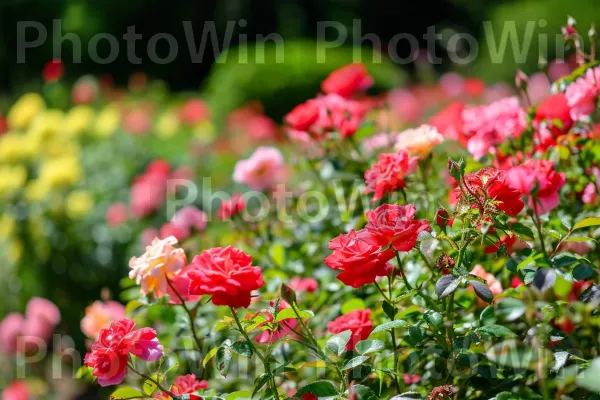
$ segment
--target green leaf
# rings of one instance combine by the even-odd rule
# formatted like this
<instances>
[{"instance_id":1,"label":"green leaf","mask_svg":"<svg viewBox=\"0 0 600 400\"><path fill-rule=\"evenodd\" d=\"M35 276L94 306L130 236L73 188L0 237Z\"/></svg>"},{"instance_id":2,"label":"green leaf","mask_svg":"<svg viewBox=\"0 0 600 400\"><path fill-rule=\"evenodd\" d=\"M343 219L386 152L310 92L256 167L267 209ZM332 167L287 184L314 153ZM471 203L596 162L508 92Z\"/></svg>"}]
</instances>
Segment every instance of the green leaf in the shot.
<instances>
[{"instance_id":1,"label":"green leaf","mask_svg":"<svg viewBox=\"0 0 600 400\"><path fill-rule=\"evenodd\" d=\"M303 395L313 393L317 398L323 397L327 397L336 396L339 394L333 385L333 384L327 381L319 380L302 387L298 390L294 396L299 398Z\"/></svg>"},{"instance_id":2,"label":"green leaf","mask_svg":"<svg viewBox=\"0 0 600 400\"><path fill-rule=\"evenodd\" d=\"M346 330L336 335L329 339L326 343L326 348L334 354L340 356L345 350L346 346L351 338L352 332L351 330Z\"/></svg>"},{"instance_id":3,"label":"green leaf","mask_svg":"<svg viewBox=\"0 0 600 400\"><path fill-rule=\"evenodd\" d=\"M521 397L509 392L502 392L498 394L497 394L495 398L495 400L527 400L522 397Z\"/></svg>"},{"instance_id":4,"label":"green leaf","mask_svg":"<svg viewBox=\"0 0 600 400\"><path fill-rule=\"evenodd\" d=\"M379 340L363 340L356 344L355 348L358 353L362 355L380 351L385 348L385 343Z\"/></svg>"},{"instance_id":5,"label":"green leaf","mask_svg":"<svg viewBox=\"0 0 600 400\"><path fill-rule=\"evenodd\" d=\"M384 331L389 330L400 327L406 326L407 322L403 320L396 320L392 321L389 321L375 327L371 334Z\"/></svg>"},{"instance_id":6,"label":"green leaf","mask_svg":"<svg viewBox=\"0 0 600 400\"><path fill-rule=\"evenodd\" d=\"M349 360L349 361L345 363L342 369L343 370L348 370L356 367L362 364L368 360L370 358L367 356L359 356Z\"/></svg>"},{"instance_id":7,"label":"green leaf","mask_svg":"<svg viewBox=\"0 0 600 400\"><path fill-rule=\"evenodd\" d=\"M563 241L566 242L595 242L597 241L593 238L589 237L570 237Z\"/></svg>"},{"instance_id":8,"label":"green leaf","mask_svg":"<svg viewBox=\"0 0 600 400\"><path fill-rule=\"evenodd\" d=\"M521 223L515 223L510 226L511 230L515 232L520 239L526 241L535 239L534 238L534 234L532 230L526 226Z\"/></svg>"},{"instance_id":9,"label":"green leaf","mask_svg":"<svg viewBox=\"0 0 600 400\"><path fill-rule=\"evenodd\" d=\"M509 321L513 321L519 318L524 314L526 310L526 306L524 302L518 299L512 298L506 298L497 302L495 306L495 314L504 318Z\"/></svg>"},{"instance_id":10,"label":"green leaf","mask_svg":"<svg viewBox=\"0 0 600 400\"><path fill-rule=\"evenodd\" d=\"M259 392L266 383L270 380L271 376L271 374L265 373L263 373L255 379L254 384L255 385L251 398L253 398L255 394Z\"/></svg>"},{"instance_id":11,"label":"green leaf","mask_svg":"<svg viewBox=\"0 0 600 400\"><path fill-rule=\"evenodd\" d=\"M491 303L494 297L492 292L488 287L486 283L481 282L477 280L469 280L469 283L473 288L477 296L481 299L488 303Z\"/></svg>"},{"instance_id":12,"label":"green leaf","mask_svg":"<svg viewBox=\"0 0 600 400\"><path fill-rule=\"evenodd\" d=\"M365 303L362 299L354 298L347 301L342 304L341 309L342 314L346 314L352 311L359 309L365 309L366 307Z\"/></svg>"},{"instance_id":13,"label":"green leaf","mask_svg":"<svg viewBox=\"0 0 600 400\"><path fill-rule=\"evenodd\" d=\"M297 315L296 314L292 308L284 308L278 312L277 317L274 322L278 322L287 319L297 319ZM306 319L311 317L313 316L312 312L299 310L298 313L302 319Z\"/></svg>"},{"instance_id":14,"label":"green leaf","mask_svg":"<svg viewBox=\"0 0 600 400\"><path fill-rule=\"evenodd\" d=\"M131 388L119 388L110 395L110 399L127 399L133 397L141 397L145 394L135 389Z\"/></svg>"},{"instance_id":15,"label":"green leaf","mask_svg":"<svg viewBox=\"0 0 600 400\"><path fill-rule=\"evenodd\" d=\"M394 319L396 312L397 314L398 309L386 301L385 300L382 304L382 307L385 314L392 320Z\"/></svg>"},{"instance_id":16,"label":"green leaf","mask_svg":"<svg viewBox=\"0 0 600 400\"><path fill-rule=\"evenodd\" d=\"M566 253L562 253L555 256L551 259L553 265L557 267L564 267L569 266L573 264L578 261L578 259L575 255L571 253L565 252Z\"/></svg>"},{"instance_id":17,"label":"green leaf","mask_svg":"<svg viewBox=\"0 0 600 400\"><path fill-rule=\"evenodd\" d=\"M143 386L142 387L143 391L146 395L150 396L155 392L157 388L157 384L154 382L158 382L158 378L157 374L156 374L151 377L153 379L147 379L143 382Z\"/></svg>"},{"instance_id":18,"label":"green leaf","mask_svg":"<svg viewBox=\"0 0 600 400\"><path fill-rule=\"evenodd\" d=\"M579 229L587 227L596 226L600 225L600 217L588 217L578 222L574 225L572 229L573 231Z\"/></svg>"},{"instance_id":19,"label":"green leaf","mask_svg":"<svg viewBox=\"0 0 600 400\"><path fill-rule=\"evenodd\" d=\"M427 323L431 326L438 328L442 326L443 322L443 317L441 313L432 310L428 310L424 315L423 317Z\"/></svg>"},{"instance_id":20,"label":"green leaf","mask_svg":"<svg viewBox=\"0 0 600 400\"><path fill-rule=\"evenodd\" d=\"M286 262L285 247L280 243L273 243L269 249L269 255L272 260L276 266L280 267L284 267Z\"/></svg>"},{"instance_id":21,"label":"green leaf","mask_svg":"<svg viewBox=\"0 0 600 400\"><path fill-rule=\"evenodd\" d=\"M214 357L219 349L219 347L215 347L209 351L206 355L203 361L203 367L206 367L207 363Z\"/></svg>"},{"instance_id":22,"label":"green leaf","mask_svg":"<svg viewBox=\"0 0 600 400\"><path fill-rule=\"evenodd\" d=\"M219 347L216 353L216 365L217 369L221 374L222 376L226 377L230 364L232 357L231 341L228 339L222 343Z\"/></svg>"},{"instance_id":23,"label":"green leaf","mask_svg":"<svg viewBox=\"0 0 600 400\"><path fill-rule=\"evenodd\" d=\"M593 392L600 392L600 379L598 378L600 375L600 358L595 358L591 363L590 367L581 372L577 377L576 382L577 386L581 387Z\"/></svg>"},{"instance_id":24,"label":"green leaf","mask_svg":"<svg viewBox=\"0 0 600 400\"><path fill-rule=\"evenodd\" d=\"M417 392L406 392L399 395L390 398L390 400L421 400L423 399L422 395Z\"/></svg>"},{"instance_id":25,"label":"green leaf","mask_svg":"<svg viewBox=\"0 0 600 400\"><path fill-rule=\"evenodd\" d=\"M486 325L476 330L481 334L492 336L499 338L512 338L518 336L508 328L504 326L492 324L493 325Z\"/></svg>"},{"instance_id":26,"label":"green leaf","mask_svg":"<svg viewBox=\"0 0 600 400\"><path fill-rule=\"evenodd\" d=\"M452 275L445 275L440 278L436 283L435 289L437 294L440 299L442 299L448 296L456 290L461 283L460 279Z\"/></svg>"},{"instance_id":27,"label":"green leaf","mask_svg":"<svg viewBox=\"0 0 600 400\"><path fill-rule=\"evenodd\" d=\"M348 396L351 398L355 398L358 400L377 400L378 398L374 392L373 393L372 389L366 386L358 384L354 384L353 386L352 384L352 396Z\"/></svg>"},{"instance_id":28,"label":"green leaf","mask_svg":"<svg viewBox=\"0 0 600 400\"><path fill-rule=\"evenodd\" d=\"M245 390L241 391L232 392L225 397L226 400L250 399L252 398L252 392Z\"/></svg>"},{"instance_id":29,"label":"green leaf","mask_svg":"<svg viewBox=\"0 0 600 400\"><path fill-rule=\"evenodd\" d=\"M234 352L240 355L247 357L251 357L253 354L253 349L251 345L245 340L239 340L235 342L234 342L231 348Z\"/></svg>"}]
</instances>

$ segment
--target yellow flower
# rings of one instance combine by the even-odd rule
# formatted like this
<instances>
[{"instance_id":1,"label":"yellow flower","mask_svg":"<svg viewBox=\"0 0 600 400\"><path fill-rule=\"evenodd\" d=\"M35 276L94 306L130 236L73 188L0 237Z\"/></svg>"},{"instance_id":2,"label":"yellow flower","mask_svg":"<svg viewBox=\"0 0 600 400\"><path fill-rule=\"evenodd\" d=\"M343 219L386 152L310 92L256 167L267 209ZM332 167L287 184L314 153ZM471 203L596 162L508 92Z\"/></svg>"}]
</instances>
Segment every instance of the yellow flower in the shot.
<instances>
[{"instance_id":1,"label":"yellow flower","mask_svg":"<svg viewBox=\"0 0 600 400\"><path fill-rule=\"evenodd\" d=\"M112 106L106 107L97 115L93 132L96 136L101 137L107 137L112 135L116 131L119 126L121 121L121 117L120 112L117 108Z\"/></svg>"},{"instance_id":2,"label":"yellow flower","mask_svg":"<svg viewBox=\"0 0 600 400\"><path fill-rule=\"evenodd\" d=\"M59 157L68 155L74 157L78 157L80 153L80 148L79 144L74 141L66 139L67 138L57 136L47 142L43 148L43 153L50 157Z\"/></svg>"},{"instance_id":3,"label":"yellow flower","mask_svg":"<svg viewBox=\"0 0 600 400\"><path fill-rule=\"evenodd\" d=\"M11 195L18 190L24 187L25 183L27 179L27 171L25 167L21 165L7 165L3 166L0 166L0 194L7 197Z\"/></svg>"},{"instance_id":4,"label":"yellow flower","mask_svg":"<svg viewBox=\"0 0 600 400\"><path fill-rule=\"evenodd\" d=\"M68 113L65 122L65 128L67 133L72 136L78 136L86 132L94 118L94 113L93 109L89 106L85 105L79 105L72 108Z\"/></svg>"},{"instance_id":5,"label":"yellow flower","mask_svg":"<svg viewBox=\"0 0 600 400\"><path fill-rule=\"evenodd\" d=\"M79 218L88 214L91 209L92 211L94 204L94 200L92 196L87 192L82 190L77 190L79 191L74 191L69 194L66 200L66 210L67 214L70 218L75 219Z\"/></svg>"},{"instance_id":6,"label":"yellow flower","mask_svg":"<svg viewBox=\"0 0 600 400\"><path fill-rule=\"evenodd\" d=\"M19 261L22 257L24 249L23 244L20 240L14 238L6 242L7 250L7 256L9 263L13 264Z\"/></svg>"},{"instance_id":7,"label":"yellow flower","mask_svg":"<svg viewBox=\"0 0 600 400\"><path fill-rule=\"evenodd\" d=\"M6 239L15 233L16 229L16 219L11 215L5 214L0 217L0 239Z\"/></svg>"},{"instance_id":8,"label":"yellow flower","mask_svg":"<svg viewBox=\"0 0 600 400\"><path fill-rule=\"evenodd\" d=\"M30 181L25 190L25 197L28 201L33 202L38 202L44 199L50 191L50 189L46 183L38 179Z\"/></svg>"},{"instance_id":9,"label":"yellow flower","mask_svg":"<svg viewBox=\"0 0 600 400\"><path fill-rule=\"evenodd\" d=\"M128 265L132 269L129 274L130 279L136 279L137 284L141 284L141 290L144 295L153 292L155 298L161 298L166 293L168 288L167 277L171 278L178 271L186 265L187 259L183 249L174 247L178 241L174 236L170 236L162 240L155 238L150 246L146 246L146 252L140 257L132 257Z\"/></svg>"},{"instance_id":10,"label":"yellow flower","mask_svg":"<svg viewBox=\"0 0 600 400\"><path fill-rule=\"evenodd\" d=\"M66 155L48 159L41 164L39 175L39 180L52 189L72 186L79 182L83 176L83 171L78 158L72 155Z\"/></svg>"},{"instance_id":11,"label":"yellow flower","mask_svg":"<svg viewBox=\"0 0 600 400\"><path fill-rule=\"evenodd\" d=\"M45 103L42 97L36 93L27 93L17 100L17 101L10 109L8 113L7 118L9 125L12 129L22 130L26 129L34 117L45 109Z\"/></svg>"},{"instance_id":12,"label":"yellow flower","mask_svg":"<svg viewBox=\"0 0 600 400\"><path fill-rule=\"evenodd\" d=\"M55 136L64 129L64 120L65 120L63 112L59 110L49 110L40 114L33 119L27 133L40 142L43 142L52 137Z\"/></svg>"},{"instance_id":13,"label":"yellow flower","mask_svg":"<svg viewBox=\"0 0 600 400\"><path fill-rule=\"evenodd\" d=\"M13 163L30 159L35 155L37 148L35 141L28 136L10 132L0 137L0 161L4 161L9 163Z\"/></svg>"},{"instance_id":14,"label":"yellow flower","mask_svg":"<svg viewBox=\"0 0 600 400\"><path fill-rule=\"evenodd\" d=\"M169 138L175 135L180 125L178 116L173 112L164 112L158 119L156 123L156 128L157 136L163 139Z\"/></svg>"}]
</instances>

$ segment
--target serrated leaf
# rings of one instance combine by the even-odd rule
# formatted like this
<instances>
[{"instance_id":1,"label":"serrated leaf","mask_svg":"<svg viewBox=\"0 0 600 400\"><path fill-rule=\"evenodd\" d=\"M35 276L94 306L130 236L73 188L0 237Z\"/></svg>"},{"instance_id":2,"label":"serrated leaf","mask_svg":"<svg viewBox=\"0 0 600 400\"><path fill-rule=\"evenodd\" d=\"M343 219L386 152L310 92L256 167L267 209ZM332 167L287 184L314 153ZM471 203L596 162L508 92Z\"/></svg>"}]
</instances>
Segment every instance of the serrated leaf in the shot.
<instances>
[{"instance_id":1,"label":"serrated leaf","mask_svg":"<svg viewBox=\"0 0 600 400\"><path fill-rule=\"evenodd\" d=\"M352 330L347 330L337 334L328 340L327 340L326 344L326 348L334 354L340 356L344 352L347 345L350 339L352 334Z\"/></svg>"},{"instance_id":2,"label":"serrated leaf","mask_svg":"<svg viewBox=\"0 0 600 400\"><path fill-rule=\"evenodd\" d=\"M573 264L578 261L578 259L575 255L571 253L565 252L566 253L562 253L555 256L551 259L553 265L557 267L564 267L569 266Z\"/></svg>"},{"instance_id":3,"label":"serrated leaf","mask_svg":"<svg viewBox=\"0 0 600 400\"><path fill-rule=\"evenodd\" d=\"M422 316L429 325L437 328L442 326L443 322L443 316L441 313L431 310L429 310Z\"/></svg>"},{"instance_id":4,"label":"serrated leaf","mask_svg":"<svg viewBox=\"0 0 600 400\"><path fill-rule=\"evenodd\" d=\"M204 358L203 363L203 367L206 367L206 365L216 354L219 349L219 347L215 347L209 351Z\"/></svg>"},{"instance_id":5,"label":"serrated leaf","mask_svg":"<svg viewBox=\"0 0 600 400\"><path fill-rule=\"evenodd\" d=\"M362 364L368 360L370 358L367 356L359 356L351 359L345 363L342 369L343 370L348 370L356 367Z\"/></svg>"},{"instance_id":6,"label":"serrated leaf","mask_svg":"<svg viewBox=\"0 0 600 400\"><path fill-rule=\"evenodd\" d=\"M535 239L534 238L534 234L532 230L526 226L521 223L515 223L510 226L511 230L516 233L519 238L526 241Z\"/></svg>"},{"instance_id":7,"label":"serrated leaf","mask_svg":"<svg viewBox=\"0 0 600 400\"><path fill-rule=\"evenodd\" d=\"M232 357L231 341L227 340L221 344L218 348L216 355L216 365L217 369L224 377L227 375L230 364Z\"/></svg>"},{"instance_id":8,"label":"serrated leaf","mask_svg":"<svg viewBox=\"0 0 600 400\"><path fill-rule=\"evenodd\" d=\"M375 327L371 333L371 334L388 330L405 326L407 325L407 322L403 320L396 320L392 321L389 321Z\"/></svg>"},{"instance_id":9,"label":"serrated leaf","mask_svg":"<svg viewBox=\"0 0 600 400\"><path fill-rule=\"evenodd\" d=\"M600 217L588 217L578 222L574 225L572 229L573 231L579 229L593 226L597 226L600 225Z\"/></svg>"},{"instance_id":10,"label":"serrated leaf","mask_svg":"<svg viewBox=\"0 0 600 400\"><path fill-rule=\"evenodd\" d=\"M504 318L509 321L513 321L519 318L524 314L526 310L526 306L524 302L518 299L512 298L505 298L495 304L495 314Z\"/></svg>"},{"instance_id":11,"label":"serrated leaf","mask_svg":"<svg viewBox=\"0 0 600 400\"><path fill-rule=\"evenodd\" d=\"M134 397L141 397L145 394L135 389L131 388L119 388L110 395L110 399L126 399Z\"/></svg>"},{"instance_id":12,"label":"serrated leaf","mask_svg":"<svg viewBox=\"0 0 600 400\"><path fill-rule=\"evenodd\" d=\"M251 357L253 354L253 349L251 345L245 340L239 340L235 342L234 342L231 348L234 352L240 355L247 357Z\"/></svg>"},{"instance_id":13,"label":"serrated leaf","mask_svg":"<svg viewBox=\"0 0 600 400\"><path fill-rule=\"evenodd\" d=\"M382 304L382 307L385 314L392 320L394 319L395 315L397 312L397 308L392 305L386 301L385 300Z\"/></svg>"},{"instance_id":14,"label":"serrated leaf","mask_svg":"<svg viewBox=\"0 0 600 400\"><path fill-rule=\"evenodd\" d=\"M385 343L379 340L363 340L356 344L355 348L358 353L362 355L380 351L385 348Z\"/></svg>"},{"instance_id":15,"label":"serrated leaf","mask_svg":"<svg viewBox=\"0 0 600 400\"><path fill-rule=\"evenodd\" d=\"M442 299L448 296L455 291L458 287L461 281L460 279L452 275L445 275L440 278L437 282L435 288L438 298Z\"/></svg>"},{"instance_id":16,"label":"serrated leaf","mask_svg":"<svg viewBox=\"0 0 600 400\"><path fill-rule=\"evenodd\" d=\"M477 329L480 334L482 333L493 336L499 338L512 338L518 336L508 328L504 326L492 324L493 325L487 325Z\"/></svg>"},{"instance_id":17,"label":"serrated leaf","mask_svg":"<svg viewBox=\"0 0 600 400\"><path fill-rule=\"evenodd\" d=\"M333 384L327 381L319 380L302 387L296 392L295 397L303 397L301 395L313 393L317 398L335 396L339 394L333 385Z\"/></svg>"},{"instance_id":18,"label":"serrated leaf","mask_svg":"<svg viewBox=\"0 0 600 400\"><path fill-rule=\"evenodd\" d=\"M296 314L292 308L284 308L278 312L277 317L274 322L278 322L287 319L297 319L297 315ZM298 313L303 320L311 317L315 315L310 311L308 310L299 310Z\"/></svg>"}]
</instances>

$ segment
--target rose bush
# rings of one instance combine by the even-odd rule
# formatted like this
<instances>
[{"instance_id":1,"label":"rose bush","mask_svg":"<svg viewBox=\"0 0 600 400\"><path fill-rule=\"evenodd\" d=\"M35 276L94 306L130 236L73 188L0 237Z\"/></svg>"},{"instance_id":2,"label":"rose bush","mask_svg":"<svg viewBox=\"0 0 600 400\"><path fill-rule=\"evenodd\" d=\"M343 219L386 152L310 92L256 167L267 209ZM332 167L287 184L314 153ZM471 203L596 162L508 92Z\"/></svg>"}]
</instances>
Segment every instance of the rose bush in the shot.
<instances>
[{"instance_id":1,"label":"rose bush","mask_svg":"<svg viewBox=\"0 0 600 400\"><path fill-rule=\"evenodd\" d=\"M156 158L138 167L123 198L107 201L100 214L107 219L104 232L134 231L128 277L122 269L122 309L105 297L88 308L80 326L91 341L79 373L83 379L114 387L112 399L374 399L595 399L599 396L600 302L598 238L600 219L597 208L600 147L597 121L599 65L592 60L552 83L548 96L528 91L524 74L518 73L518 91L499 96L480 81L445 75L439 85L398 90L380 97L367 92L374 80L362 64L353 64L332 72L321 85L322 92L289 111L281 130L264 121L244 126L245 119L258 120L255 106L233 112L227 128L246 138L208 139L195 149L199 159L222 147L236 156L230 164L191 169ZM47 342L62 318L55 306L39 298L31 300L24 314L9 313L0 324L0 350L10 358L31 353L28 331ZM24 135L11 133L0 138L0 157L27 158L21 140L52 138L55 114L44 112L42 121L29 126L36 110L44 107L37 96L19 99L8 116L9 129L28 130ZM152 125L155 109L137 104L125 107L123 124L129 134L142 135L159 126L169 138L172 123L195 130L211 113L199 99L190 99ZM55 190L70 190L81 183L78 152L74 151L66 162L44 164L27 190L43 197ZM29 397L27 382L12 378L3 395ZM171 183L197 183L203 195L191 201ZM17 197L19 182L30 180L26 172L14 170L4 186ZM202 172L226 176L213 188L204 186ZM80 192L72 201L76 212L86 207ZM54 83L56 65L45 71ZM127 258L112 260L126 268Z\"/></svg>"}]
</instances>

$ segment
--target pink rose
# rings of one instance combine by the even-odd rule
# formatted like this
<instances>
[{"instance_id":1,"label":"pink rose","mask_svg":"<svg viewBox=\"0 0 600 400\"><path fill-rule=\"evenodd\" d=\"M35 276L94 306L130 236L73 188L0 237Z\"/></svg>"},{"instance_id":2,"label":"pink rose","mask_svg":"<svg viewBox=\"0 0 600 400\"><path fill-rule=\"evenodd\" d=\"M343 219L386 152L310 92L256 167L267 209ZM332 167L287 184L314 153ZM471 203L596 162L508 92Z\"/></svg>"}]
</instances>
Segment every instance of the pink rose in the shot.
<instances>
[{"instance_id":1,"label":"pink rose","mask_svg":"<svg viewBox=\"0 0 600 400\"><path fill-rule=\"evenodd\" d=\"M273 147L259 147L248 159L238 161L235 167L233 176L234 182L241 183L248 185L252 190L264 190L272 188L284 178L284 162L283 157L279 150Z\"/></svg>"}]
</instances>

